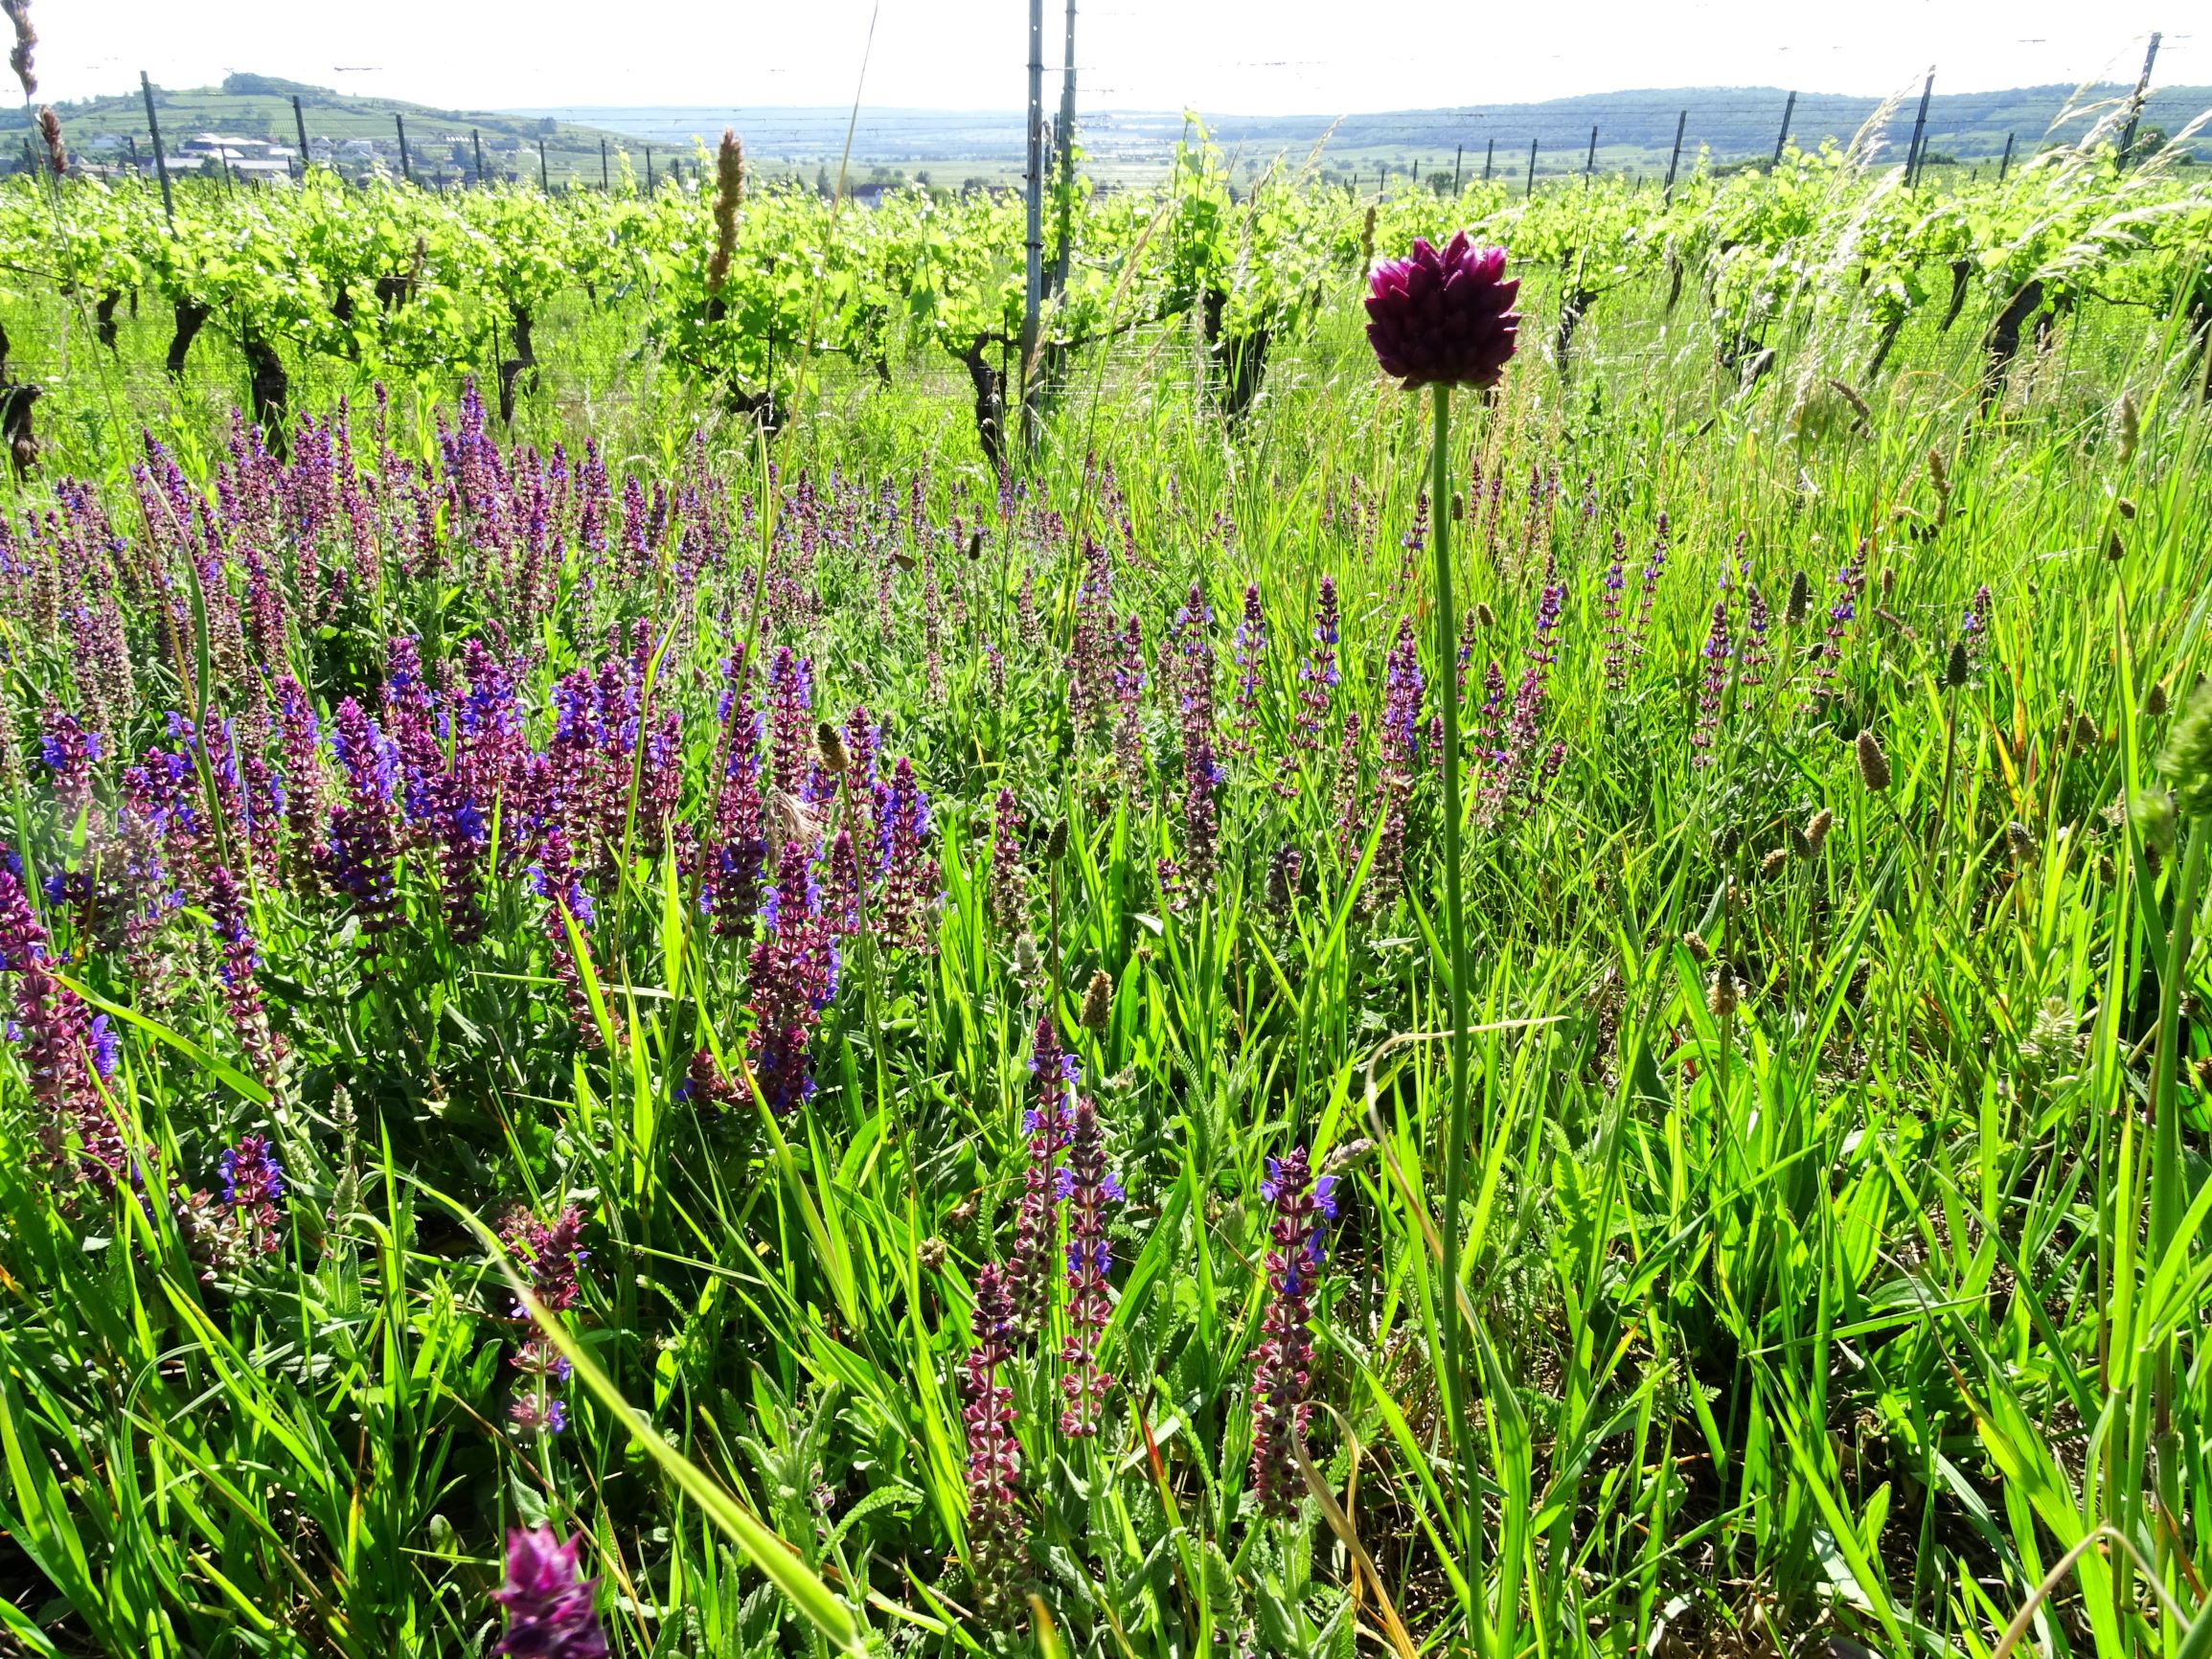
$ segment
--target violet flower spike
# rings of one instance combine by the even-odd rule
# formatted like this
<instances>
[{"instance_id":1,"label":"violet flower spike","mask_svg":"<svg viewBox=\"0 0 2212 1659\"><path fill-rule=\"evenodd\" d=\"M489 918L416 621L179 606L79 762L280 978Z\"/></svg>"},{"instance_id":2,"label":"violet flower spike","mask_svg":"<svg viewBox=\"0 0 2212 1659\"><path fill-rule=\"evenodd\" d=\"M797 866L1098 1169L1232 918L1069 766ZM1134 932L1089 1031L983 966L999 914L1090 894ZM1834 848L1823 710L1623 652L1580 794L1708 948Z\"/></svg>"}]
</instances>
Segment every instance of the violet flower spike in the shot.
<instances>
[{"instance_id":1,"label":"violet flower spike","mask_svg":"<svg viewBox=\"0 0 2212 1659\"><path fill-rule=\"evenodd\" d=\"M490 1599L507 1613L507 1628L491 1652L514 1659L607 1659L609 1650L592 1602L598 1579L578 1577L578 1559L582 1540L580 1534L560 1543L549 1529L511 1530L508 1540L506 1582Z\"/></svg>"}]
</instances>

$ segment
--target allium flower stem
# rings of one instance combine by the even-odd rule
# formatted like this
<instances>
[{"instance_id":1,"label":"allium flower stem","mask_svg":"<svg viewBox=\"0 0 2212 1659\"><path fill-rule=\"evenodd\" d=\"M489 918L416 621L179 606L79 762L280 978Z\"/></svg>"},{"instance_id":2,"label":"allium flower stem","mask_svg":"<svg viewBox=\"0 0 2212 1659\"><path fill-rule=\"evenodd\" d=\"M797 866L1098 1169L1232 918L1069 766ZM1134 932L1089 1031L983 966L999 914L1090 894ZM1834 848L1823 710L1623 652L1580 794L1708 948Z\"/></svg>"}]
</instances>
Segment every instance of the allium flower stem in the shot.
<instances>
[{"instance_id":1,"label":"allium flower stem","mask_svg":"<svg viewBox=\"0 0 2212 1659\"><path fill-rule=\"evenodd\" d=\"M1466 935L1462 890L1462 822L1459 698L1442 697L1444 905L1449 969L1448 985L1450 1080L1442 1215L1448 1219L1443 1231L1440 1283L1448 1286L1458 1284L1460 1244L1457 1219L1465 1188L1469 1049L1466 1009ZM1455 1456L1464 1470L1462 1491L1477 1490L1468 1446L1460 1324L1448 1306L1444 1310L1444 1390L1448 1425ZM1435 578L1434 609L1438 662L1450 662L1455 646L1451 519L1448 511L1436 516L1433 538ZM1434 427L1430 488L1435 498L1448 499L1450 487L1449 384L1439 381L1433 388ZM1474 1525L1461 1527L1468 1541L1467 1583L1479 1583Z\"/></svg>"}]
</instances>

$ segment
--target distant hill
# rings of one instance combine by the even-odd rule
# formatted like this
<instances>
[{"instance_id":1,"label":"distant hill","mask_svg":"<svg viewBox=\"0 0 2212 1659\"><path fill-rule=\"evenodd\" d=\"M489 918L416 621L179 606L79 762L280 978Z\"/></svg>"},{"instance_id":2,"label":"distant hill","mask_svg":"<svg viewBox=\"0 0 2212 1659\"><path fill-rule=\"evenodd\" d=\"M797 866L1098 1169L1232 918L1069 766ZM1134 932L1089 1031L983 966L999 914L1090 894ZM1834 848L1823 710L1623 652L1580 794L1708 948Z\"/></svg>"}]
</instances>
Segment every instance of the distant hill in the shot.
<instances>
[{"instance_id":1,"label":"distant hill","mask_svg":"<svg viewBox=\"0 0 2212 1659\"><path fill-rule=\"evenodd\" d=\"M1456 150L1463 170L1477 172L1493 148L1498 172L1524 177L1530 141L1537 141L1539 176L1581 170L1597 128L1596 165L1613 171L1664 170L1683 112L1685 159L1706 147L1720 164L1771 156L1789 96L1787 88L1632 89L1529 103L1326 116L1207 116L1215 140L1256 169L1280 152L1298 164L1327 135L1323 166L1337 174L1380 164L1449 170ZM612 129L635 142L688 144L735 125L757 163L806 171L837 163L852 111L833 107L564 107L523 112ZM1997 161L2010 135L2023 157L2047 140L2076 137L2132 88L2109 83L2085 88L2052 85L1976 93L1935 93L1930 102L1927 142L1931 157L1969 164ZM862 107L854 133L854 163L861 170L935 170L938 183L954 183L962 171L1001 178L1020 170L1024 145L1017 111L945 111ZM1185 125L1180 113L1090 109L1078 120L1086 165L1107 176L1157 171ZM1801 93L1791 115L1791 135L1808 149L1826 137L1848 141L1881 105L1877 99ZM2212 104L2212 87L2160 87L2148 95L2142 124L2171 135ZM1884 133L1890 154L1903 157L1919 102L1910 95L1893 109ZM2197 157L2212 162L2212 133L2196 142ZM2052 133L2053 125L2069 106L2083 112Z\"/></svg>"},{"instance_id":2,"label":"distant hill","mask_svg":"<svg viewBox=\"0 0 2212 1659\"><path fill-rule=\"evenodd\" d=\"M498 112L447 110L394 100L359 97L267 76L234 73L218 88L153 89L164 143L173 163L186 164L185 147L199 134L210 133L297 152L297 124L291 100L297 95L311 147L345 146L346 165L359 170L375 163L397 176L400 170L396 116L405 121L410 163L424 183L459 183L474 177L476 142L481 141L488 176L537 178L541 138L549 182L600 182L602 142L608 147L610 171L619 169L623 152L642 174L643 143L616 132L572 122ZM134 143L142 165L150 166L151 149L143 96L132 93L57 104L71 153L93 166L126 164ZM17 108L0 112L0 155L18 155L29 130L29 112Z\"/></svg>"}]
</instances>

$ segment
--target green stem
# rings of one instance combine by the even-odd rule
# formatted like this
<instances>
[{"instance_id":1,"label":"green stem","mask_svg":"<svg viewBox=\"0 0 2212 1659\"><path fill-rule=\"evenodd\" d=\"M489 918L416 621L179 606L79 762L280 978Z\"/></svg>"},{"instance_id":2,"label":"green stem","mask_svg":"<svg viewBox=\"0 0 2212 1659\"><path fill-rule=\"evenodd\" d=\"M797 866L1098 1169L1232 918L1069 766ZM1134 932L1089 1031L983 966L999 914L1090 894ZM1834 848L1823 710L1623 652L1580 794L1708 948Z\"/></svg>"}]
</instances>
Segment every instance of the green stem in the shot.
<instances>
[{"instance_id":1,"label":"green stem","mask_svg":"<svg viewBox=\"0 0 2212 1659\"><path fill-rule=\"evenodd\" d=\"M1448 983L1450 1095L1447 1125L1441 1243L1441 1320L1444 1335L1444 1389L1448 1428L1459 1474L1458 1489L1471 1645L1478 1652L1485 1647L1484 1585L1480 1571L1479 1501L1470 1443L1457 1290L1460 1277L1459 1213L1465 1191L1468 1108L1467 957L1461 882L1461 761L1456 663L1456 611L1451 557L1449 386L1433 386L1434 429L1429 496L1434 566L1439 700L1442 716L1445 919L1449 960Z\"/></svg>"},{"instance_id":2,"label":"green stem","mask_svg":"<svg viewBox=\"0 0 2212 1659\"><path fill-rule=\"evenodd\" d=\"M2176 899L2162 971L2153 1094L2149 1247L2145 1259L2145 1269L2155 1272L2165 1257L2184 1207L2183 1159L2177 1097L2180 1005L2191 946L2193 916L2203 892L2212 819L2198 818L2190 826L2176 891ZM2153 1433L2161 1440L2170 1432L2173 1379L2173 1339L2165 1340L2154 1365Z\"/></svg>"}]
</instances>

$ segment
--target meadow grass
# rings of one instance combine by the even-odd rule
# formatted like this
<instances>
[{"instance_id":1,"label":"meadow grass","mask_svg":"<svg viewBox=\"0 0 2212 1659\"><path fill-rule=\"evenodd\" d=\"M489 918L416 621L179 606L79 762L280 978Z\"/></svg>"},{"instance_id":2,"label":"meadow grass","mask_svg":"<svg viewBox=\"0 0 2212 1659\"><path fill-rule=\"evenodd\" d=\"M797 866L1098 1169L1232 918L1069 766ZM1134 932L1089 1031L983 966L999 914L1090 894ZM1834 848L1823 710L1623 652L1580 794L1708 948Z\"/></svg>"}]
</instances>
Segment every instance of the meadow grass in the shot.
<instances>
[{"instance_id":1,"label":"meadow grass","mask_svg":"<svg viewBox=\"0 0 2212 1659\"><path fill-rule=\"evenodd\" d=\"M40 898L55 971L120 1034L101 1088L133 1153L117 1197L71 1181L19 1051L2 1072L9 1155L0 1159L0 1621L27 1653L482 1652L514 1526L583 1534L617 1650L667 1654L2200 1651L2211 1503L2201 820L2165 841L2141 797L2203 668L2211 420L2178 322L2084 305L1985 416L1972 319L1915 321L1879 381L1830 386L1865 343L1787 338L1747 388L1693 302L1609 295L1584 325L1569 375L1531 343L1493 401L1462 398L1448 459L1470 812L1463 877L1471 1023L1465 1201L1446 1215L1448 1092L1437 659L1424 549L1426 402L1377 378L1348 292L1240 421L1215 408L1192 333L1176 327L1080 358L1014 496L979 462L964 398L926 360L889 384L830 373L772 448L638 348L633 318L578 301L548 322L513 438L541 446L595 436L621 478L694 489L719 541L594 553L572 523L550 601L524 602L456 474L450 387L398 388L390 448L437 511L427 551L405 552L405 497L376 510L382 575L303 616L295 551L277 653L225 665L223 616L247 598L247 522L226 500L215 588L138 519L142 425L197 486L228 465L243 371L218 344L171 386L150 319L112 357L55 302L8 319L19 356L46 365L49 471L90 478L133 554L18 533L4 625L18 747L11 838L34 880L120 860L121 761L150 744L195 765L219 828L219 759L165 732L231 716L240 754L281 669L391 725L391 635L418 636L435 694L459 710L470 640L523 662L531 741L558 677L645 653L625 683L680 722L676 805L655 819L647 742L630 738L588 914L485 852L480 937L450 926L435 850L408 844L390 933L279 830L264 860L240 823L172 844L182 905L130 963L90 913ZM698 904L727 731L722 664L810 662L812 722L876 721L928 792L934 893L914 936L894 938L892 883L865 886L808 1045L814 1088L794 1111L752 1089L764 970L750 923L718 931ZM1073 1308L1047 1295L1042 1327L1002 1362L1018 1448L1013 1542L981 1538L963 1413L984 1269L1015 1254L1040 1017L1077 1059L1127 1201L1111 1211L1098 1434L1060 1428ZM1311 1408L1287 1518L1255 1503L1253 1367L1272 1290L1269 1164L1300 1148L1338 1182L1311 1290ZM268 1018L287 1054L257 1065L202 862L236 865ZM217 1158L248 1132L269 1137L285 1171L274 1249L216 1187ZM118 716L82 814L57 808L46 706ZM522 1286L568 1366L558 1435L516 1428ZM811 782L774 839L829 847L871 798ZM115 592L134 694L120 707L84 642L85 616ZM1197 733L1219 745L1211 878L1190 874ZM573 1301L509 1214L585 1227ZM1386 656L1403 620L1425 689L1394 752ZM367 472L370 388L344 365L295 381L298 407L350 398ZM1334 681L1316 658L1324 579L1341 613ZM1449 1352L1466 1371L1460 1456L1443 1380ZM1558 299L1549 272L1524 294L1532 343Z\"/></svg>"}]
</instances>

